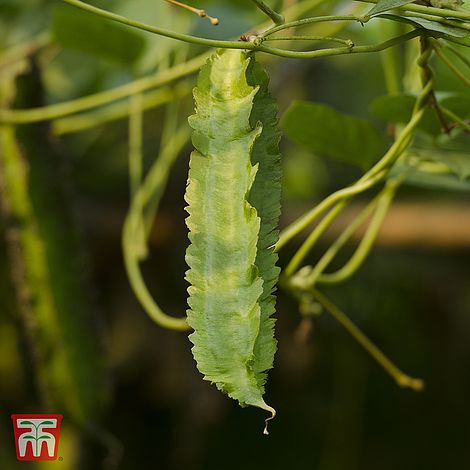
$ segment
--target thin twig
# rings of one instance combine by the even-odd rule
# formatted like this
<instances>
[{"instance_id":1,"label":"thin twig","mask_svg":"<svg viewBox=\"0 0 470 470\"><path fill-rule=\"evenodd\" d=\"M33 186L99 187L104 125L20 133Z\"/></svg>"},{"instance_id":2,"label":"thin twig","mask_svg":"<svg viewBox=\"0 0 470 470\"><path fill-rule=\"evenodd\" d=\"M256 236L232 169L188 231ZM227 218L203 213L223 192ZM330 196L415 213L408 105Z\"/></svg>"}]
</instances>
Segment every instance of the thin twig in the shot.
<instances>
[{"instance_id":1,"label":"thin twig","mask_svg":"<svg viewBox=\"0 0 470 470\"><path fill-rule=\"evenodd\" d=\"M176 0L164 0L169 3L187 10L197 15L202 18L206 18L210 21L212 25L217 26L219 23L219 19L211 16L207 14L205 10L196 8L183 3Z\"/></svg>"},{"instance_id":2,"label":"thin twig","mask_svg":"<svg viewBox=\"0 0 470 470\"><path fill-rule=\"evenodd\" d=\"M425 385L421 379L411 377L400 370L354 323L350 320L348 316L329 300L326 296L314 288L312 292L315 298L325 309L329 313L351 334L354 338L376 361L395 381L400 387L409 388L418 392L423 390Z\"/></svg>"},{"instance_id":3,"label":"thin twig","mask_svg":"<svg viewBox=\"0 0 470 470\"><path fill-rule=\"evenodd\" d=\"M449 69L458 78L465 84L469 87L470 87L470 79L466 76L447 58L438 47L434 47L434 50L436 54L439 58Z\"/></svg>"}]
</instances>

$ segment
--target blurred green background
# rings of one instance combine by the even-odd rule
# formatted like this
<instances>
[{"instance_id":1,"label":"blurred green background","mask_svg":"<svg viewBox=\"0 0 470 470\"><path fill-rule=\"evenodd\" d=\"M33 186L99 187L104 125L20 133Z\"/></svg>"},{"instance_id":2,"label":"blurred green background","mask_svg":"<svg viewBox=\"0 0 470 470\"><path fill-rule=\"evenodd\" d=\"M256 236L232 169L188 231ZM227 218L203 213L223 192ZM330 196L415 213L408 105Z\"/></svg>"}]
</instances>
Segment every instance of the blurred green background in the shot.
<instances>
[{"instance_id":1,"label":"blurred green background","mask_svg":"<svg viewBox=\"0 0 470 470\"><path fill-rule=\"evenodd\" d=\"M436 188L404 187L374 250L356 276L346 284L326 291L403 370L427 381L423 393L401 390L327 313L314 319L308 337L300 335L301 318L296 303L280 291L276 317L279 348L267 388L268 401L278 410L268 438L262 435L263 415L257 409L243 409L204 381L196 369L186 334L160 329L146 316L132 292L124 270L121 249L121 228L129 204L126 118L84 131L58 136L41 123L39 133L47 143L38 153L57 152L68 167L67 182L84 248L78 255L89 271L90 309L82 315L92 316L93 328L75 340L84 342L97 331L107 398L96 419L102 430L99 437L74 425L64 409L63 434L59 451L62 462L30 463L16 462L10 413L45 412L35 381L32 358L13 292L6 243L0 243L0 469L30 468L105 469L107 452L123 454L118 468L187 470L285 468L324 470L457 470L470 468L470 237L469 191L454 192ZM36 95L20 90L16 105L26 107L56 103L117 86L155 71L155 64L174 53L172 41L123 29L76 11L57 0L0 0L0 47L3 52L46 31L53 31L52 44L32 56L37 67L21 78ZM378 96L386 94L380 54L301 61L260 57L270 72L272 94L279 100L281 116L295 98L327 103L342 112L371 120L387 136L387 124L370 114L369 105ZM186 309L185 254L187 238L183 197L191 148L188 143L174 165L150 239L151 254L142 267L151 292L166 311L182 315ZM362 173L355 167L316 155L283 138L282 147L284 169L283 226L333 191L353 181ZM219 28L156 0L94 1L97 5L154 24L176 29L189 28L194 34L226 38L242 34L264 19L248 0L197 2L222 21ZM145 112L144 165L147 169L157 156L165 112L160 108ZM379 23L341 31L341 35L367 44L379 40L383 32ZM435 64L437 90L470 94L444 69ZM323 2L313 13L351 11L351 2ZM33 126L25 126L22 143L25 148L38 146ZM180 122L193 112L191 98L182 98ZM319 244L310 259L317 259L332 240L332 233ZM280 266L286 265L300 238L280 255ZM470 159L469 135L460 140ZM403 58L406 50L399 48L397 56ZM3 220L0 230L3 238L6 228ZM338 234L345 219L334 228Z\"/></svg>"}]
</instances>

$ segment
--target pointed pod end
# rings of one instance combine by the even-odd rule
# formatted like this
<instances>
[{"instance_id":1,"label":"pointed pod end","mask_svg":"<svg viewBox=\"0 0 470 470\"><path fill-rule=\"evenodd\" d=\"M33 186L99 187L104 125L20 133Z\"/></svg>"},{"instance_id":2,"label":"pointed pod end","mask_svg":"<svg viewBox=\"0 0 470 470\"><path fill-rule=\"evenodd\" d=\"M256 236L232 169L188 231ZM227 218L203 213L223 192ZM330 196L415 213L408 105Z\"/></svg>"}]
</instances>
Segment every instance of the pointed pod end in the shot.
<instances>
[{"instance_id":1,"label":"pointed pod end","mask_svg":"<svg viewBox=\"0 0 470 470\"><path fill-rule=\"evenodd\" d=\"M273 408L267 405L264 407L263 408L271 413L271 416L265 419L265 426L263 432L264 435L269 435L268 427L269 421L275 418L276 414L276 410Z\"/></svg>"}]
</instances>

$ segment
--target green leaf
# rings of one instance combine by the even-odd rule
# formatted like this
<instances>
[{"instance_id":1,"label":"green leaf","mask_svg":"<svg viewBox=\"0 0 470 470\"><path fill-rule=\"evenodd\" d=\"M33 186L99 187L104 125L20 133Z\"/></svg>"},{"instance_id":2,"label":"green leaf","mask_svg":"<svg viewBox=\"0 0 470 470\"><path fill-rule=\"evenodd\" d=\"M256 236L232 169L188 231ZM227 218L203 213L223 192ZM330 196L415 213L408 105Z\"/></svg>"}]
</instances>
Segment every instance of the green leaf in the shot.
<instances>
[{"instance_id":1,"label":"green leaf","mask_svg":"<svg viewBox=\"0 0 470 470\"><path fill-rule=\"evenodd\" d=\"M388 95L380 96L373 100L369 106L369 111L375 116L386 121L396 123L405 123L410 120L416 99L414 95L404 94ZM470 96L462 94L453 94L455 95L446 96L439 100L440 104L464 119L470 116ZM421 121L418 128L432 135L436 135L441 133L441 126L435 110L431 108L427 108Z\"/></svg>"},{"instance_id":2,"label":"green leaf","mask_svg":"<svg viewBox=\"0 0 470 470\"><path fill-rule=\"evenodd\" d=\"M386 121L397 122L407 122L410 117L416 100L414 96L407 94L397 94L395 95L384 95L376 98L369 104L369 111L375 116Z\"/></svg>"},{"instance_id":3,"label":"green leaf","mask_svg":"<svg viewBox=\"0 0 470 470\"><path fill-rule=\"evenodd\" d=\"M63 47L77 50L118 63L127 64L132 64L139 58L145 48L145 40L141 34L123 26L68 6L58 6L53 10L52 33L57 42Z\"/></svg>"},{"instance_id":4,"label":"green leaf","mask_svg":"<svg viewBox=\"0 0 470 470\"><path fill-rule=\"evenodd\" d=\"M20 424L23 425L30 425L35 426L35 424L33 422L29 421L21 421Z\"/></svg>"},{"instance_id":5,"label":"green leaf","mask_svg":"<svg viewBox=\"0 0 470 470\"><path fill-rule=\"evenodd\" d=\"M380 0L367 14L367 16L374 16L378 15L383 12L391 10L412 2L408 0Z\"/></svg>"},{"instance_id":6,"label":"green leaf","mask_svg":"<svg viewBox=\"0 0 470 470\"><path fill-rule=\"evenodd\" d=\"M381 96L373 100L369 106L369 111L375 116L386 121L396 123L406 123L411 119L412 113L416 99L413 95L407 94L398 94L396 95L387 95ZM434 110L427 108L418 128L430 134L434 135L440 133L441 126Z\"/></svg>"},{"instance_id":7,"label":"green leaf","mask_svg":"<svg viewBox=\"0 0 470 470\"><path fill-rule=\"evenodd\" d=\"M281 125L287 136L295 142L318 154L358 166L362 168L368 168L378 157L384 145L383 139L372 123L364 119L339 113L329 106L319 103L296 101L288 109L282 118Z\"/></svg>"},{"instance_id":8,"label":"green leaf","mask_svg":"<svg viewBox=\"0 0 470 470\"><path fill-rule=\"evenodd\" d=\"M377 16L381 18L385 18L404 23L413 25L414 27L423 28L427 30L439 32L455 37L464 38L469 34L467 30L454 26L445 25L439 22L421 18L415 17L408 17L399 15L389 14L382 14Z\"/></svg>"},{"instance_id":9,"label":"green leaf","mask_svg":"<svg viewBox=\"0 0 470 470\"><path fill-rule=\"evenodd\" d=\"M468 30L464 29L454 26L445 25L436 21L415 17L403 17L416 25L420 26L428 30L433 31L439 32L455 37L464 38L469 34Z\"/></svg>"}]
</instances>

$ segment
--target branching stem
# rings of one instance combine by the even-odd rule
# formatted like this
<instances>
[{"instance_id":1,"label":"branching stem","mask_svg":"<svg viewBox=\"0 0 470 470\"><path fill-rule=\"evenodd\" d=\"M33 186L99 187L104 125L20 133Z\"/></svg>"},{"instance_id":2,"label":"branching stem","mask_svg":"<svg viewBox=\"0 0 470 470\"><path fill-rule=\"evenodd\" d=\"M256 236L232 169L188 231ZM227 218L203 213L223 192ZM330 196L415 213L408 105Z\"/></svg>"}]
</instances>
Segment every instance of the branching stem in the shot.
<instances>
[{"instance_id":1,"label":"branching stem","mask_svg":"<svg viewBox=\"0 0 470 470\"><path fill-rule=\"evenodd\" d=\"M310 272L307 277L301 279L302 284L310 288L314 286L321 275L341 249L357 230L367 219L371 214L376 209L376 216L371 224L372 230L367 237L363 238L364 244L361 243L360 247L356 253L351 259L351 263L346 266L348 274L357 270L366 257L371 248L386 213L393 199L393 197L402 179L395 179L389 181L385 187L377 197L372 200L358 216L341 234L338 238L323 255Z\"/></svg>"},{"instance_id":2,"label":"branching stem","mask_svg":"<svg viewBox=\"0 0 470 470\"><path fill-rule=\"evenodd\" d=\"M375 211L369 225L356 250L347 263L340 269L333 273L320 273L316 278L316 284L334 284L343 282L351 277L360 267L370 252L379 232L381 226L391 204L397 188L388 186L374 202ZM350 237L349 236L339 240L329 248L334 256ZM362 219L361 214L348 228L350 235L360 226Z\"/></svg>"},{"instance_id":3,"label":"branching stem","mask_svg":"<svg viewBox=\"0 0 470 470\"><path fill-rule=\"evenodd\" d=\"M359 194L371 188L387 174L383 172L363 181L359 180L357 182L350 186L337 191L326 198L308 212L302 216L282 231L278 242L275 247L275 250L278 251L290 241L294 237L305 229L322 214L331 207L342 200L347 199L357 194Z\"/></svg>"}]
</instances>

